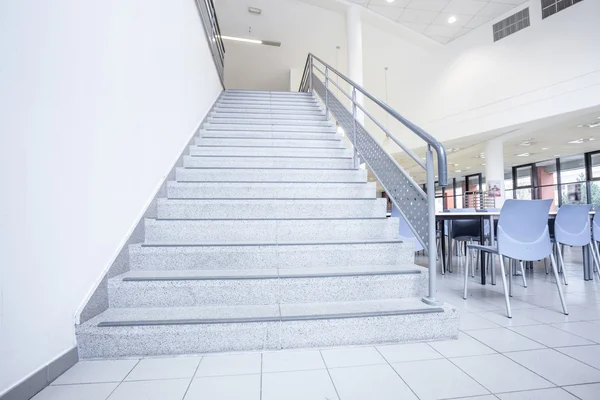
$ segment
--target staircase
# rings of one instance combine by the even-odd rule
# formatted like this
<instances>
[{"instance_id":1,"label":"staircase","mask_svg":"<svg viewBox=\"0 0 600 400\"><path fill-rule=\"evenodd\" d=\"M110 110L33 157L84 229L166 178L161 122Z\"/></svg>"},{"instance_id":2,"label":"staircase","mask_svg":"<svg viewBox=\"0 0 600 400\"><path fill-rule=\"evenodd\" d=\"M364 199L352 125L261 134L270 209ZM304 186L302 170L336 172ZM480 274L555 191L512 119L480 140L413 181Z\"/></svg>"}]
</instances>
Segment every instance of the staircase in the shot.
<instances>
[{"instance_id":1,"label":"staircase","mask_svg":"<svg viewBox=\"0 0 600 400\"><path fill-rule=\"evenodd\" d=\"M167 198L158 199L156 219L145 220L145 242L129 247L130 271L108 280L109 309L76 328L80 358L95 358L199 353L399 342L457 337L459 312L449 305L429 306L420 300L427 293L428 270L414 264L413 246L399 241L397 218L386 218L386 200L376 197L375 182L367 182L367 171L354 168L353 154L311 93L225 91L184 159L184 167L176 170L176 180L168 183Z\"/></svg>"}]
</instances>

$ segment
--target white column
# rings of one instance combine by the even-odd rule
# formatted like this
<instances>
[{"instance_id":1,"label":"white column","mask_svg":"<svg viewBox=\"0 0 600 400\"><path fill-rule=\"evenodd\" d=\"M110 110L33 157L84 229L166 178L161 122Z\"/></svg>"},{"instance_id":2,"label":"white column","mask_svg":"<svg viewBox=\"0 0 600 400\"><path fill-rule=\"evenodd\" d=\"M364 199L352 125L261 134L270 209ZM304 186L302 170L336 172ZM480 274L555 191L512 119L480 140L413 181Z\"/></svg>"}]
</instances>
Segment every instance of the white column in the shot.
<instances>
[{"instance_id":1,"label":"white column","mask_svg":"<svg viewBox=\"0 0 600 400\"><path fill-rule=\"evenodd\" d=\"M363 86L363 64L362 27L360 6L356 5L352 5L348 7L347 14L347 35L348 57L348 75L350 79L360 86ZM359 109L357 113L357 118L362 124L364 121L364 115ZM357 92L357 103L363 105L363 95Z\"/></svg>"},{"instance_id":2,"label":"white column","mask_svg":"<svg viewBox=\"0 0 600 400\"><path fill-rule=\"evenodd\" d=\"M488 192L491 191L490 183L498 185L500 189L500 196L495 198L495 207L501 208L505 200L504 171L503 144L501 139L493 139L485 143L485 176Z\"/></svg>"}]
</instances>

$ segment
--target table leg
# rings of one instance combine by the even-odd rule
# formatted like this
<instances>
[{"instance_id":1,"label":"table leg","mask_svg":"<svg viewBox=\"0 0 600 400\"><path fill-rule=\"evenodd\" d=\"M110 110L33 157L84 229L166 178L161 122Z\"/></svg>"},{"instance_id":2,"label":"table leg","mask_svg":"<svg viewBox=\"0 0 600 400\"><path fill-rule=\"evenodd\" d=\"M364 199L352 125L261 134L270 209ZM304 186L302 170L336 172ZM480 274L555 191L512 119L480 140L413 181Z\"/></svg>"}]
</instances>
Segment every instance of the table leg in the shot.
<instances>
[{"instance_id":1,"label":"table leg","mask_svg":"<svg viewBox=\"0 0 600 400\"><path fill-rule=\"evenodd\" d=\"M484 285L486 284L485 255L484 251L480 251L480 258L481 280L481 284ZM480 219L480 244L483 245L485 244L484 220L483 216Z\"/></svg>"},{"instance_id":2,"label":"table leg","mask_svg":"<svg viewBox=\"0 0 600 400\"><path fill-rule=\"evenodd\" d=\"M495 259L495 255L492 253L490 253L491 273L491 283L492 285L496 285L496 280ZM494 216L490 216L489 220L490 228L490 246L494 246L495 239L494 224Z\"/></svg>"},{"instance_id":3,"label":"table leg","mask_svg":"<svg viewBox=\"0 0 600 400\"><path fill-rule=\"evenodd\" d=\"M440 221L441 225L440 229L441 235L440 234L441 248L441 259L442 267L441 269L442 275L445 274L446 268L446 250L445 229L445 222L446 221L442 220Z\"/></svg>"},{"instance_id":4,"label":"table leg","mask_svg":"<svg viewBox=\"0 0 600 400\"><path fill-rule=\"evenodd\" d=\"M451 273L453 272L453 249L452 230L452 220L448 221L448 255L447 260L448 272Z\"/></svg>"}]
</instances>

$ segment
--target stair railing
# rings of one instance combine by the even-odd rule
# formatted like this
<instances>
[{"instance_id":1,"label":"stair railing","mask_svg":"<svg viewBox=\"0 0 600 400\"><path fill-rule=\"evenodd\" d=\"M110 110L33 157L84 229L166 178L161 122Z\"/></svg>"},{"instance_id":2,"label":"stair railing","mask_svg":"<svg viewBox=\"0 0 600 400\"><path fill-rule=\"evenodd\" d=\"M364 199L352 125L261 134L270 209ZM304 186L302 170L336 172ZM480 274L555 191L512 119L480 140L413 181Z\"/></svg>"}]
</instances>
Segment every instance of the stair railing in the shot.
<instances>
[{"instance_id":1,"label":"stair railing","mask_svg":"<svg viewBox=\"0 0 600 400\"><path fill-rule=\"evenodd\" d=\"M214 5L213 0L195 0L198 11L203 24L208 44L223 88L225 88L224 81L224 64L225 50Z\"/></svg>"},{"instance_id":2,"label":"stair railing","mask_svg":"<svg viewBox=\"0 0 600 400\"><path fill-rule=\"evenodd\" d=\"M432 136L408 120L344 75L311 53L307 58L299 89L299 91L316 93L325 106L327 117L331 114L344 131L354 148L354 166L358 169L358 159L364 160L408 224L416 237L427 251L429 260L429 294L422 299L426 304L439 305L436 296L436 251L435 186L435 169L433 151L437 154L438 186L447 186L447 160L445 148ZM427 144L427 148L425 162L399 140L370 113L365 108L357 99L358 94L366 97L407 128ZM426 193L411 177L364 126L359 119L359 110L377 126L426 172ZM330 85L334 85L338 93L342 93L350 102L350 108L346 107L331 89ZM343 80L349 85L351 93L346 92L339 84L339 80ZM338 78L333 80L331 74Z\"/></svg>"}]
</instances>

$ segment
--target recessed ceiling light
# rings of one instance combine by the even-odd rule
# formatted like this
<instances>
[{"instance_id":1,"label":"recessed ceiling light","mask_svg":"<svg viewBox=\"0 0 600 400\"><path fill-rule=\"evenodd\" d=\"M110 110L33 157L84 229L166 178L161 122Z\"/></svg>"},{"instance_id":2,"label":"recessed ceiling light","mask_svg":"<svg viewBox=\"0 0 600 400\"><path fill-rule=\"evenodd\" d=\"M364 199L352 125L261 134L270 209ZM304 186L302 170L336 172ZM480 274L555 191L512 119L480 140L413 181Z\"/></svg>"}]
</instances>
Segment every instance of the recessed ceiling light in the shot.
<instances>
[{"instance_id":1,"label":"recessed ceiling light","mask_svg":"<svg viewBox=\"0 0 600 400\"><path fill-rule=\"evenodd\" d=\"M248 7L248 12L251 13L259 15L262 13L262 9L255 7Z\"/></svg>"},{"instance_id":2,"label":"recessed ceiling light","mask_svg":"<svg viewBox=\"0 0 600 400\"><path fill-rule=\"evenodd\" d=\"M389 3L392 3L396 0L385 0Z\"/></svg>"},{"instance_id":3,"label":"recessed ceiling light","mask_svg":"<svg viewBox=\"0 0 600 400\"><path fill-rule=\"evenodd\" d=\"M560 154L556 154L554 155L552 156L554 157L560 157Z\"/></svg>"},{"instance_id":4,"label":"recessed ceiling light","mask_svg":"<svg viewBox=\"0 0 600 400\"><path fill-rule=\"evenodd\" d=\"M542 147L541 150L547 150L550 149L546 147Z\"/></svg>"},{"instance_id":5,"label":"recessed ceiling light","mask_svg":"<svg viewBox=\"0 0 600 400\"><path fill-rule=\"evenodd\" d=\"M487 164L483 163L480 165L484 166Z\"/></svg>"},{"instance_id":6,"label":"recessed ceiling light","mask_svg":"<svg viewBox=\"0 0 600 400\"><path fill-rule=\"evenodd\" d=\"M459 173L463 171L459 169L460 170L455 170L456 173Z\"/></svg>"},{"instance_id":7,"label":"recessed ceiling light","mask_svg":"<svg viewBox=\"0 0 600 400\"><path fill-rule=\"evenodd\" d=\"M581 139L574 140L567 142L570 144L581 144L585 141L584 140L583 138L579 138Z\"/></svg>"},{"instance_id":8,"label":"recessed ceiling light","mask_svg":"<svg viewBox=\"0 0 600 400\"><path fill-rule=\"evenodd\" d=\"M591 137L587 140L592 141L596 140L595 139L594 137Z\"/></svg>"},{"instance_id":9,"label":"recessed ceiling light","mask_svg":"<svg viewBox=\"0 0 600 400\"><path fill-rule=\"evenodd\" d=\"M451 24L455 23L457 20L456 16L452 16L448 18L448 23Z\"/></svg>"},{"instance_id":10,"label":"recessed ceiling light","mask_svg":"<svg viewBox=\"0 0 600 400\"><path fill-rule=\"evenodd\" d=\"M448 149L447 148L447 153L451 153L456 152L460 150L461 149L453 147Z\"/></svg>"},{"instance_id":11,"label":"recessed ceiling light","mask_svg":"<svg viewBox=\"0 0 600 400\"><path fill-rule=\"evenodd\" d=\"M471 169L471 167L465 167L466 171L467 170Z\"/></svg>"},{"instance_id":12,"label":"recessed ceiling light","mask_svg":"<svg viewBox=\"0 0 600 400\"><path fill-rule=\"evenodd\" d=\"M522 157L527 157L531 155L531 153L520 153L522 154L518 154L515 156Z\"/></svg>"},{"instance_id":13,"label":"recessed ceiling light","mask_svg":"<svg viewBox=\"0 0 600 400\"><path fill-rule=\"evenodd\" d=\"M259 44L272 46L279 47L281 46L281 42L268 41L264 40L259 40L246 38L236 37L221 35L221 38L225 40L242 42L254 44Z\"/></svg>"},{"instance_id":14,"label":"recessed ceiling light","mask_svg":"<svg viewBox=\"0 0 600 400\"><path fill-rule=\"evenodd\" d=\"M525 140L518 145L522 146L530 146L532 144L532 140L534 139L527 139Z\"/></svg>"}]
</instances>

